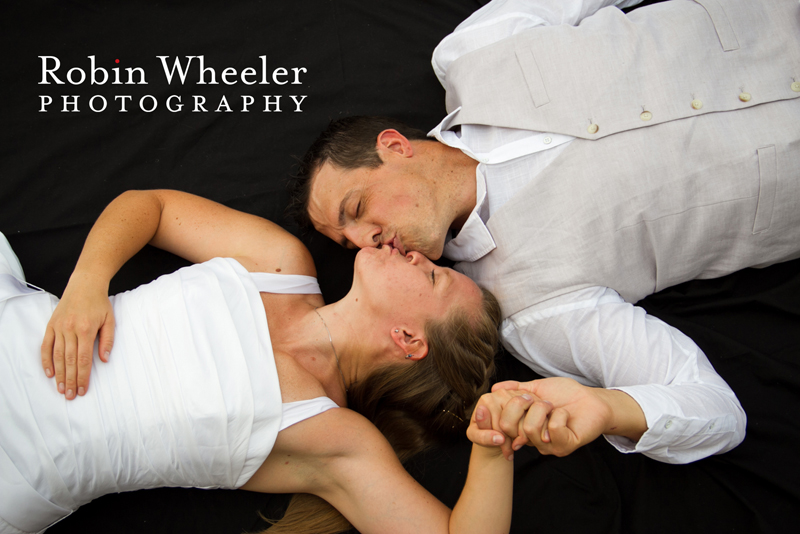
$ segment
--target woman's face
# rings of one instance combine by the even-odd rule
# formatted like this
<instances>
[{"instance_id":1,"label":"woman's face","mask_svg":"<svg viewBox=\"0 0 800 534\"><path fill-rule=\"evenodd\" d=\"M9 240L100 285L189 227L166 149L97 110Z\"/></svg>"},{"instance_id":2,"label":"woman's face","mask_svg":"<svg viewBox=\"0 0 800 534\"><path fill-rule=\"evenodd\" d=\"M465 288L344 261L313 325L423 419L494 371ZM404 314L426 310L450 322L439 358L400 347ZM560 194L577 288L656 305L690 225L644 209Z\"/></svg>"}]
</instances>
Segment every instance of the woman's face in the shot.
<instances>
[{"instance_id":1,"label":"woman's face","mask_svg":"<svg viewBox=\"0 0 800 534\"><path fill-rule=\"evenodd\" d=\"M403 256L398 250L389 245L379 248L362 248L356 258L354 281L360 288L360 292L374 310L394 316L399 320L410 320L417 319L424 325L429 319L443 319L453 310L460 308L470 313L479 310L482 302L482 293L476 284L466 276L451 269L438 266L418 252L412 251Z\"/></svg>"}]
</instances>

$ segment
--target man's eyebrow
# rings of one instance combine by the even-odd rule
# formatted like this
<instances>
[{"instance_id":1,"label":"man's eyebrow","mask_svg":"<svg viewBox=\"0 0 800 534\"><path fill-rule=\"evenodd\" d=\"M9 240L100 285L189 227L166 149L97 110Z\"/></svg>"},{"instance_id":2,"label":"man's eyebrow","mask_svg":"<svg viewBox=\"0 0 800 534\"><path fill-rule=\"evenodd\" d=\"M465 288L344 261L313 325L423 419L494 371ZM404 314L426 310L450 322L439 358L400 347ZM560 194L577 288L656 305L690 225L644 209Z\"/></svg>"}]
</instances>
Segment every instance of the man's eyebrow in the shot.
<instances>
[{"instance_id":1,"label":"man's eyebrow","mask_svg":"<svg viewBox=\"0 0 800 534\"><path fill-rule=\"evenodd\" d=\"M346 220L345 219L345 208L349 198L354 194L352 189L345 194L339 205L338 216L338 224L340 228L344 228ZM347 248L348 241L347 237L343 236L339 242L339 243L343 248Z\"/></svg>"},{"instance_id":2,"label":"man's eyebrow","mask_svg":"<svg viewBox=\"0 0 800 534\"><path fill-rule=\"evenodd\" d=\"M353 190L349 190L345 195L341 201L339 206L338 217L338 223L341 228L345 225L345 207L349 199L353 195Z\"/></svg>"}]
</instances>

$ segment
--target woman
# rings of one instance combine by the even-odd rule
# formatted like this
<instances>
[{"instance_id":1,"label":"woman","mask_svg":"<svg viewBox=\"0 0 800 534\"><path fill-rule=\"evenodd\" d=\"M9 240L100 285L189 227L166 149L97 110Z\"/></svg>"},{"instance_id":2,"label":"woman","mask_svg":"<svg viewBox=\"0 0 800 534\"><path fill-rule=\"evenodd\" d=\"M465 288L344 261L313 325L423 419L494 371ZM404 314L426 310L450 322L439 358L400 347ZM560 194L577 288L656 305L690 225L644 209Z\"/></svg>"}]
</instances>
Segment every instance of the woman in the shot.
<instances>
[{"instance_id":1,"label":"woman","mask_svg":"<svg viewBox=\"0 0 800 534\"><path fill-rule=\"evenodd\" d=\"M363 250L356 259L353 287L343 300L324 307L309 254L299 241L272 223L175 190L134 192L122 194L106 208L92 229L61 301L23 285L21 269L4 239L0 273L6 285L6 300L0 303L0 371L7 382L0 395L5 420L0 431L0 533L40 531L100 494L157 486L233 487L265 492L314 494L330 503L361 532L507 532L510 520L512 466L497 449L474 445L467 484L452 514L406 474L386 440L367 420L353 411L329 408L348 405L364 413L383 429L401 454L418 451L434 433L460 428L491 374L498 313L495 302L461 274L436 266L415 252L402 256L393 248ZM107 298L108 283L119 268L147 242L198 263L127 293ZM484 421L471 420L471 440L481 432L497 436L495 444L505 441L480 411ZM32 370L30 361L43 335L41 365L56 385ZM449 334L456 343L439 346Z\"/></svg>"}]
</instances>

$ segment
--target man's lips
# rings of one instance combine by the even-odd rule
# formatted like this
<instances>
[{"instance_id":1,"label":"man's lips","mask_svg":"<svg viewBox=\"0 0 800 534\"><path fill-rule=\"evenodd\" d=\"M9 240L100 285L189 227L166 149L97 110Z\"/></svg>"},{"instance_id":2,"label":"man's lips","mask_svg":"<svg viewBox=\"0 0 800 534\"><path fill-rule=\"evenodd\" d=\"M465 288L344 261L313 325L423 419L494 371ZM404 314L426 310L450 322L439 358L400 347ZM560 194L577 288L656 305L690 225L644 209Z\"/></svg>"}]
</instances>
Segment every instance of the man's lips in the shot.
<instances>
[{"instance_id":1,"label":"man's lips","mask_svg":"<svg viewBox=\"0 0 800 534\"><path fill-rule=\"evenodd\" d=\"M388 244L399 251L401 255L405 256L406 252L400 240L395 236Z\"/></svg>"}]
</instances>

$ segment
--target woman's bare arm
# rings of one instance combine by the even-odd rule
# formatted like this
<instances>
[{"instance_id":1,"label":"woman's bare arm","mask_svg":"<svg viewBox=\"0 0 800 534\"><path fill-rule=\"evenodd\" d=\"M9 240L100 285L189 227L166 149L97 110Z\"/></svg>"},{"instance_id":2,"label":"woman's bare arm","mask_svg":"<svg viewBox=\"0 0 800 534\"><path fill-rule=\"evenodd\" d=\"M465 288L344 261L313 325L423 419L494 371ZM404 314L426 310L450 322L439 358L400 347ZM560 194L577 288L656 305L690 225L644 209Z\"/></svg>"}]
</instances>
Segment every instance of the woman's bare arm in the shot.
<instances>
[{"instance_id":1,"label":"woman's bare arm","mask_svg":"<svg viewBox=\"0 0 800 534\"><path fill-rule=\"evenodd\" d=\"M326 412L282 431L270 456L262 467L242 489L267 492L303 492L318 495L333 505L362 533L474 533L487 534L508 532L510 527L513 473L513 463L506 460L498 447L473 446L467 481L458 503L452 512L419 484L405 471L388 443L376 428L360 415L344 408Z\"/></svg>"},{"instance_id":2,"label":"woman's bare arm","mask_svg":"<svg viewBox=\"0 0 800 534\"><path fill-rule=\"evenodd\" d=\"M48 377L55 376L58 389L70 400L85 393L89 385L94 341L99 332L99 353L102 360L107 361L113 344L114 318L108 298L109 283L121 266L148 243L178 255L193 262L201 262L219 256L236 258L248 271L278 272L316 276L311 255L299 240L275 224L258 217L240 212L203 198L176 191L154 190L150 191L129 191L119 196L103 211L90 232L70 280L46 330L42 346L42 365Z\"/></svg>"}]
</instances>

